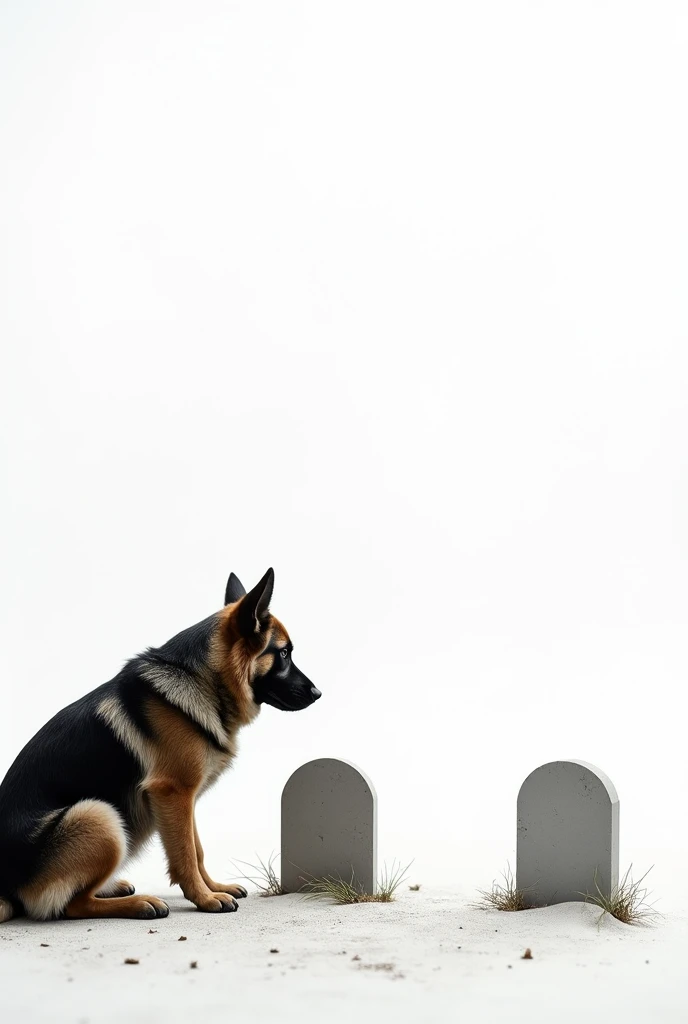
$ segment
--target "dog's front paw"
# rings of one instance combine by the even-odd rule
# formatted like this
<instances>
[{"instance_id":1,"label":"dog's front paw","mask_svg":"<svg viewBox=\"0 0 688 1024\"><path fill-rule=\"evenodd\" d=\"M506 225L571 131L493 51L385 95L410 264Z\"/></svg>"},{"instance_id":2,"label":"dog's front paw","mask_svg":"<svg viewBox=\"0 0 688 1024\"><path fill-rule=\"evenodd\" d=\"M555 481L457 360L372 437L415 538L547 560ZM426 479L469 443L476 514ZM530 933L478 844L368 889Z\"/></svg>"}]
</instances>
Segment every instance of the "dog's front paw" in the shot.
<instances>
[{"instance_id":1,"label":"dog's front paw","mask_svg":"<svg viewBox=\"0 0 688 1024\"><path fill-rule=\"evenodd\" d=\"M223 913L237 911L238 905L233 896L228 893L220 892L209 892L208 895L194 901L197 907L200 911L214 913Z\"/></svg>"},{"instance_id":2,"label":"dog's front paw","mask_svg":"<svg viewBox=\"0 0 688 1024\"><path fill-rule=\"evenodd\" d=\"M214 892L226 893L237 899L245 898L248 894L245 888L236 884L226 884L213 882L209 882L209 888Z\"/></svg>"}]
</instances>

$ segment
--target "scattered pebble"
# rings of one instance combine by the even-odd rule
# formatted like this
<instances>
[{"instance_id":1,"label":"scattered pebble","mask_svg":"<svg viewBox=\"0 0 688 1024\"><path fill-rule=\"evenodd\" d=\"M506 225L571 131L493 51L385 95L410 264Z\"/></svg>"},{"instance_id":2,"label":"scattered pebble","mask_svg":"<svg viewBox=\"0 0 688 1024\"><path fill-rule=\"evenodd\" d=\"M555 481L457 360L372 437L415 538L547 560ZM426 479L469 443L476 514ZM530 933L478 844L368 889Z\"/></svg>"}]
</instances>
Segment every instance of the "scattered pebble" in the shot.
<instances>
[{"instance_id":1,"label":"scattered pebble","mask_svg":"<svg viewBox=\"0 0 688 1024\"><path fill-rule=\"evenodd\" d=\"M512 969L512 965L510 964L507 965L508 969Z\"/></svg>"},{"instance_id":2,"label":"scattered pebble","mask_svg":"<svg viewBox=\"0 0 688 1024\"><path fill-rule=\"evenodd\" d=\"M47 947L50 945L47 943L40 943L41 947Z\"/></svg>"},{"instance_id":3,"label":"scattered pebble","mask_svg":"<svg viewBox=\"0 0 688 1024\"><path fill-rule=\"evenodd\" d=\"M409 890L412 891L419 891L421 887L420 884L415 884L413 885L409 885Z\"/></svg>"},{"instance_id":4,"label":"scattered pebble","mask_svg":"<svg viewBox=\"0 0 688 1024\"><path fill-rule=\"evenodd\" d=\"M525 952L524 953L521 958L525 960L532 960L533 958L532 952L530 948L526 948Z\"/></svg>"},{"instance_id":5,"label":"scattered pebble","mask_svg":"<svg viewBox=\"0 0 688 1024\"><path fill-rule=\"evenodd\" d=\"M148 934L156 934L157 932L157 930L151 929L149 929Z\"/></svg>"},{"instance_id":6,"label":"scattered pebble","mask_svg":"<svg viewBox=\"0 0 688 1024\"><path fill-rule=\"evenodd\" d=\"M178 941L186 941L187 939L188 938L184 935L181 935L178 939Z\"/></svg>"},{"instance_id":7,"label":"scattered pebble","mask_svg":"<svg viewBox=\"0 0 688 1024\"><path fill-rule=\"evenodd\" d=\"M279 949L275 948L271 948L269 952L272 954L274 954L279 953Z\"/></svg>"},{"instance_id":8,"label":"scattered pebble","mask_svg":"<svg viewBox=\"0 0 688 1024\"><path fill-rule=\"evenodd\" d=\"M190 962L190 967L191 969L195 969L198 968L198 963L197 961L194 961Z\"/></svg>"},{"instance_id":9,"label":"scattered pebble","mask_svg":"<svg viewBox=\"0 0 688 1024\"><path fill-rule=\"evenodd\" d=\"M361 957L357 954L352 957L353 962L354 961L360 961L361 959Z\"/></svg>"},{"instance_id":10,"label":"scattered pebble","mask_svg":"<svg viewBox=\"0 0 688 1024\"><path fill-rule=\"evenodd\" d=\"M129 964L134 965L139 964L139 960L135 958L125 958L124 963L125 964Z\"/></svg>"}]
</instances>

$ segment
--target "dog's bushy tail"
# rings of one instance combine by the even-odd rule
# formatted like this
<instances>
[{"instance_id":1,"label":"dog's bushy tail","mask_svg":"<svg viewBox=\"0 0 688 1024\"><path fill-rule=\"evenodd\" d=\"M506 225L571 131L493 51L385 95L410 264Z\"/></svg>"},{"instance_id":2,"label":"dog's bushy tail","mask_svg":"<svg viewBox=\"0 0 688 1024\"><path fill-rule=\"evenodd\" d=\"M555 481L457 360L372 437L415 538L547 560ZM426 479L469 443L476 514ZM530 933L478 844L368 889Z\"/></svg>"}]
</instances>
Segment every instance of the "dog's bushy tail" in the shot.
<instances>
[{"instance_id":1,"label":"dog's bushy tail","mask_svg":"<svg viewBox=\"0 0 688 1024\"><path fill-rule=\"evenodd\" d=\"M0 923L10 920L14 915L14 909L13 905L10 901L0 897Z\"/></svg>"}]
</instances>

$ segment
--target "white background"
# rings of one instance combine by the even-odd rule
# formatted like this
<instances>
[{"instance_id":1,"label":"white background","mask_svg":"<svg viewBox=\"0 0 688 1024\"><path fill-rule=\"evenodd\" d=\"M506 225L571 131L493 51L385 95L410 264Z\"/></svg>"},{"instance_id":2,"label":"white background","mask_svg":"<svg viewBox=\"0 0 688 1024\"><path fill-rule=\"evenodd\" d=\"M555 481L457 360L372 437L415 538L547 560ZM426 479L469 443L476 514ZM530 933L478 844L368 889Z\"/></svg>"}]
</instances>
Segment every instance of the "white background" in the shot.
<instances>
[{"instance_id":1,"label":"white background","mask_svg":"<svg viewBox=\"0 0 688 1024\"><path fill-rule=\"evenodd\" d=\"M24 2L0 10L2 447L0 773L49 715L115 674L125 658L217 610L230 569L252 586L270 564L277 570L273 609L293 635L296 662L324 692L317 706L292 716L267 708L243 735L237 767L201 803L199 818L212 872L230 874L230 859L266 856L279 845L279 795L290 772L312 756L344 756L363 766L380 795L380 860L417 858L411 874L422 882L455 880L469 892L514 859L516 793L525 774L547 760L576 756L598 764L614 779L622 800L622 866L663 868L688 850L686 743L688 491L686 444L688 157L685 126L687 11L682 2L181 2ZM164 892L163 864L156 849L130 875Z\"/></svg>"}]
</instances>

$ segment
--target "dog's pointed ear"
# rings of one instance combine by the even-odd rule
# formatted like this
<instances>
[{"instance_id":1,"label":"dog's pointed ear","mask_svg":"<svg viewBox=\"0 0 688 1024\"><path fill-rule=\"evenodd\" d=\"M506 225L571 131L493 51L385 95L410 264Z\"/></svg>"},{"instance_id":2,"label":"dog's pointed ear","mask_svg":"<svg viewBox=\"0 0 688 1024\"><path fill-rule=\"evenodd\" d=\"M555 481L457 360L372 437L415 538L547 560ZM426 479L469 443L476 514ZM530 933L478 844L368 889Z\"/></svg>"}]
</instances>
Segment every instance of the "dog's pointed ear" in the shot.
<instances>
[{"instance_id":1,"label":"dog's pointed ear","mask_svg":"<svg viewBox=\"0 0 688 1024\"><path fill-rule=\"evenodd\" d=\"M261 632L262 624L269 616L269 607L272 596L274 584L274 571L271 567L259 582L242 600L238 609L238 619L242 633L247 636Z\"/></svg>"},{"instance_id":2,"label":"dog's pointed ear","mask_svg":"<svg viewBox=\"0 0 688 1024\"><path fill-rule=\"evenodd\" d=\"M225 605L236 602L246 594L246 590L236 575L232 572L229 577L226 588L225 595Z\"/></svg>"}]
</instances>

